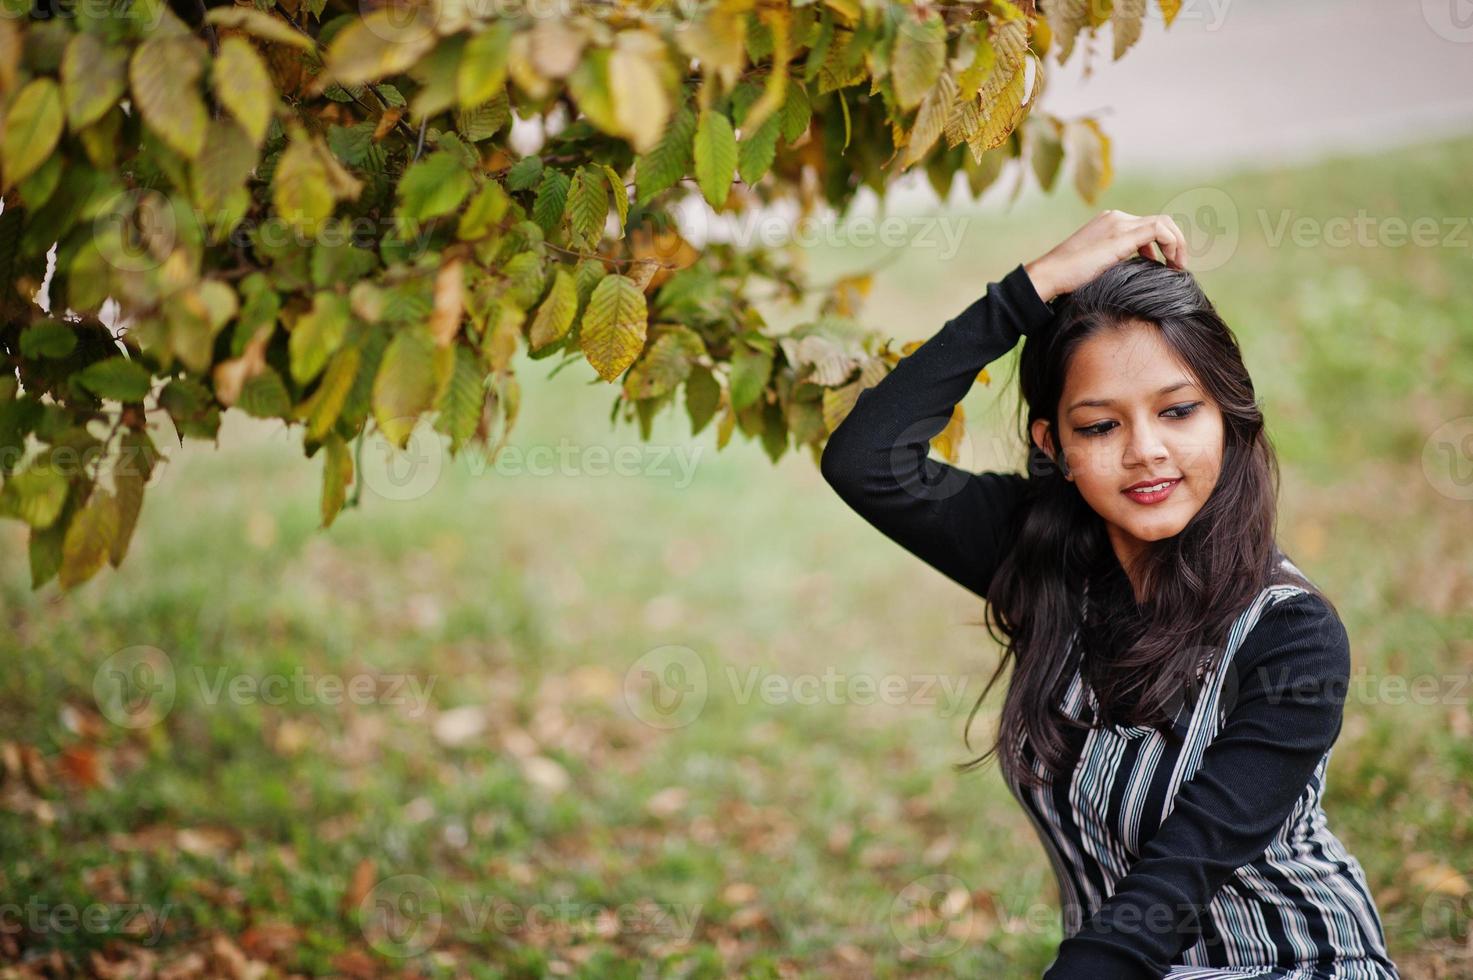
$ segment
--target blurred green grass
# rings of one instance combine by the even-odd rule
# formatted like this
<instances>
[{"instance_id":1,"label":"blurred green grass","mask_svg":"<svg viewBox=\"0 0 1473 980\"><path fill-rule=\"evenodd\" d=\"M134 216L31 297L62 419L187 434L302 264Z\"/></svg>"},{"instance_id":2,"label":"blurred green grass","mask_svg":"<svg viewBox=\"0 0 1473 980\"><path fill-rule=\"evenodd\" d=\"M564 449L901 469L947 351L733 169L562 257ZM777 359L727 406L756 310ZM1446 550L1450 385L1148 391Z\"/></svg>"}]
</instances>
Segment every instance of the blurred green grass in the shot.
<instances>
[{"instance_id":1,"label":"blurred green grass","mask_svg":"<svg viewBox=\"0 0 1473 980\"><path fill-rule=\"evenodd\" d=\"M959 778L949 768L989 744L1002 690L995 690L962 743L965 718L997 660L977 600L889 544L832 496L807 453L788 452L776 465L740 437L718 454L710 431L692 440L683 414L663 413L648 445L607 419L612 392L581 362L548 379L551 363L520 361L525 407L511 450L570 448L573 473L519 473L470 460L434 460L403 493L370 447L363 507L318 530L318 461L303 461L296 435L228 415L220 451L190 442L153 486L128 560L71 595L29 592L22 529L1 524L0 738L8 742L0 802L0 893L9 903L11 950L56 951L76 964L148 956L209 972L237 955L279 972L453 976L1038 976L1059 943L1056 896L1044 852L992 767ZM1466 678L1473 642L1469 502L1436 471L1428 439L1445 423L1473 415L1473 232L1446 223L1473 214L1473 138L1296 168L1170 182L1122 180L1093 208L1064 192L1004 210L946 209L964 231L960 249L827 247L807 253L818 280L885 262L862 318L902 340L925 338L1015 264L1041 253L1101 208L1181 212L1222 233L1199 278L1244 347L1283 465L1280 542L1337 603L1353 641L1356 674L1377 684L1352 690L1327 783L1330 824L1366 867L1404 976L1453 976L1468 917L1439 912L1473 885ZM176 691L159 723L130 729L101 713L94 687L108 657L141 644L164 651ZM1016 467L1010 354L966 400L976 468ZM624 690L668 646L707 695L699 715L673 727ZM45 912L105 904L165 918L158 940L136 933L142 915L82 928ZM368 704L289 686L296 677L378 680ZM1386 218L1436 220L1439 245L1389 245ZM900 683L903 697L827 696L824 677ZM1336 246L1323 233L1363 211L1377 222L1369 240ZM906 913L917 883L947 895L939 911ZM1434 704L1382 683L1438 677ZM424 925L419 933L358 911L364 901ZM634 473L600 472L621 446ZM1273 243L1286 213L1305 233Z\"/></svg>"}]
</instances>

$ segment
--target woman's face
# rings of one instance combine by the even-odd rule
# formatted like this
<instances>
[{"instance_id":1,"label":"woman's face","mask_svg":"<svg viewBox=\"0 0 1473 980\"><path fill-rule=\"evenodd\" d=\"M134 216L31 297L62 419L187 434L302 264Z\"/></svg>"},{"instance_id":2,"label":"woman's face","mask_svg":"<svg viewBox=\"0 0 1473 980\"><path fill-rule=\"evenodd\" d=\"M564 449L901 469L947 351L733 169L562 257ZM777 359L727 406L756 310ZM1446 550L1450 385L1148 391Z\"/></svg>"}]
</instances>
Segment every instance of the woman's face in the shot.
<instances>
[{"instance_id":1,"label":"woman's face","mask_svg":"<svg viewBox=\"0 0 1473 980\"><path fill-rule=\"evenodd\" d=\"M1221 465L1225 426L1219 409L1163 339L1158 327L1145 321L1131 321L1118 328L1097 331L1079 345L1070 362L1058 411L1060 440L1069 474L1085 501L1103 518L1118 559L1126 569L1146 543L1178 534L1203 505L1216 485ZM1045 420L1033 425L1034 441L1052 455ZM1168 484L1152 493L1130 492L1131 486Z\"/></svg>"}]
</instances>

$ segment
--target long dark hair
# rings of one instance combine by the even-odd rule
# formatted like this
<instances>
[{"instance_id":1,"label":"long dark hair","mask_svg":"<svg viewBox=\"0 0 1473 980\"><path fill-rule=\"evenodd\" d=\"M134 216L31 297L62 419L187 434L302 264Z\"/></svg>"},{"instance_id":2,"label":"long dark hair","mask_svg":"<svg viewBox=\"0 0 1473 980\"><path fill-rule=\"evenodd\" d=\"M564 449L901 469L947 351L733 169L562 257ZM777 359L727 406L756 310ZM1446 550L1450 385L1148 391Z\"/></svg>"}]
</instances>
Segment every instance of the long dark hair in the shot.
<instances>
[{"instance_id":1,"label":"long dark hair","mask_svg":"<svg viewBox=\"0 0 1473 980\"><path fill-rule=\"evenodd\" d=\"M1281 564L1276 539L1277 464L1251 380L1234 337L1190 272L1137 255L1112 266L1057 302L1053 321L1028 335L1018 361L1021 430L1029 451L1028 487L1013 542L991 580L984 623L1005 651L968 717L966 729L1011 657L1015 664L993 748L957 769L969 771L996 753L1007 778L1036 787L1069 764L1071 752L1065 729L1086 727L1059 710L1073 673L1073 648L1100 708L1093 724L1151 726L1170 733L1173 709L1195 695L1194 681L1221 650L1232 622L1265 586L1283 580L1317 592L1310 583ZM1085 338L1134 320L1152 323L1221 411L1224 427L1223 455L1217 484L1201 508L1177 535L1147 544L1139 563L1145 602L1137 606L1130 582L1113 553L1103 520L1028 435L1034 420L1048 420L1055 458L1062 458L1057 409L1071 359ZM1042 779L1020 755L1026 738L1045 771Z\"/></svg>"}]
</instances>

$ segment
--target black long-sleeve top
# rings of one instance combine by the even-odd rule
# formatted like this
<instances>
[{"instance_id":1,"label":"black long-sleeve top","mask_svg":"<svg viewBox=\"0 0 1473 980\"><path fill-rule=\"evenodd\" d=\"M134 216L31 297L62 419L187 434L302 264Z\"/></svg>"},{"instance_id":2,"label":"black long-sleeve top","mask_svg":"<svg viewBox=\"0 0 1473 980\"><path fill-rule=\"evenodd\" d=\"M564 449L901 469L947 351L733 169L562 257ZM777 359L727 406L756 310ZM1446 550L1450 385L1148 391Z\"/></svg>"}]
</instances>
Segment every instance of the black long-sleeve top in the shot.
<instances>
[{"instance_id":1,"label":"black long-sleeve top","mask_svg":"<svg viewBox=\"0 0 1473 980\"><path fill-rule=\"evenodd\" d=\"M1309 590L1278 587L1245 612L1234 645L1238 690L1223 723L1194 720L1185 736L1202 753L1189 780L1158 763L1079 777L1029 809L1052 856L1066 910L1066 936L1043 980L1159 980L1176 963L1205 965L1364 963L1367 976L1397 977L1360 866L1328 829L1319 804L1330 749L1339 734L1350 666L1349 639L1333 607ZM821 458L821 473L840 498L876 529L954 581L983 598L1018 523L1028 477L1016 472L971 472L929 457L929 440L943 429L982 368L1011 349L1021 336L1046 326L1054 314L1019 264L867 390L831 435ZM1095 784L1117 787L1089 818L1085 796ZM1164 908L1176 910L1171 928L1141 928ZM1139 738L1139 729L1113 729L1114 737ZM1097 765L1087 754L1078 766Z\"/></svg>"}]
</instances>

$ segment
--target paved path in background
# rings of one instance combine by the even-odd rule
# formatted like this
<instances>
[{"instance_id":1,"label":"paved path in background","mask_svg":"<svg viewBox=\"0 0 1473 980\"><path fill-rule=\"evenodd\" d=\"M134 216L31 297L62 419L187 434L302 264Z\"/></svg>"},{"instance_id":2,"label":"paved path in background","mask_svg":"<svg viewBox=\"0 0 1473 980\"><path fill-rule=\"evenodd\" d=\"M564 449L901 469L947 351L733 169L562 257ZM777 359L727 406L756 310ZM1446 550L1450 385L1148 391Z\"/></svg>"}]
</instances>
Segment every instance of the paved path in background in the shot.
<instances>
[{"instance_id":1,"label":"paved path in background","mask_svg":"<svg viewBox=\"0 0 1473 980\"><path fill-rule=\"evenodd\" d=\"M1182 11L1169 30L1161 22L1157 0L1148 0L1149 15L1141 40L1118 62L1112 60L1112 32L1103 27L1086 66L1084 41L1079 42L1066 65L1051 63L1041 108L1060 116L1098 115L1111 138L1117 173L1209 174L1310 160L1338 152L1359 152L1473 131L1473 0L1184 0ZM936 198L919 173L895 184L891 211L935 210ZM983 196L984 207L1002 206L1014 183L1003 179ZM965 200L964 189L954 189L953 205ZM1025 198L1037 193L1030 178Z\"/></svg>"}]
</instances>

